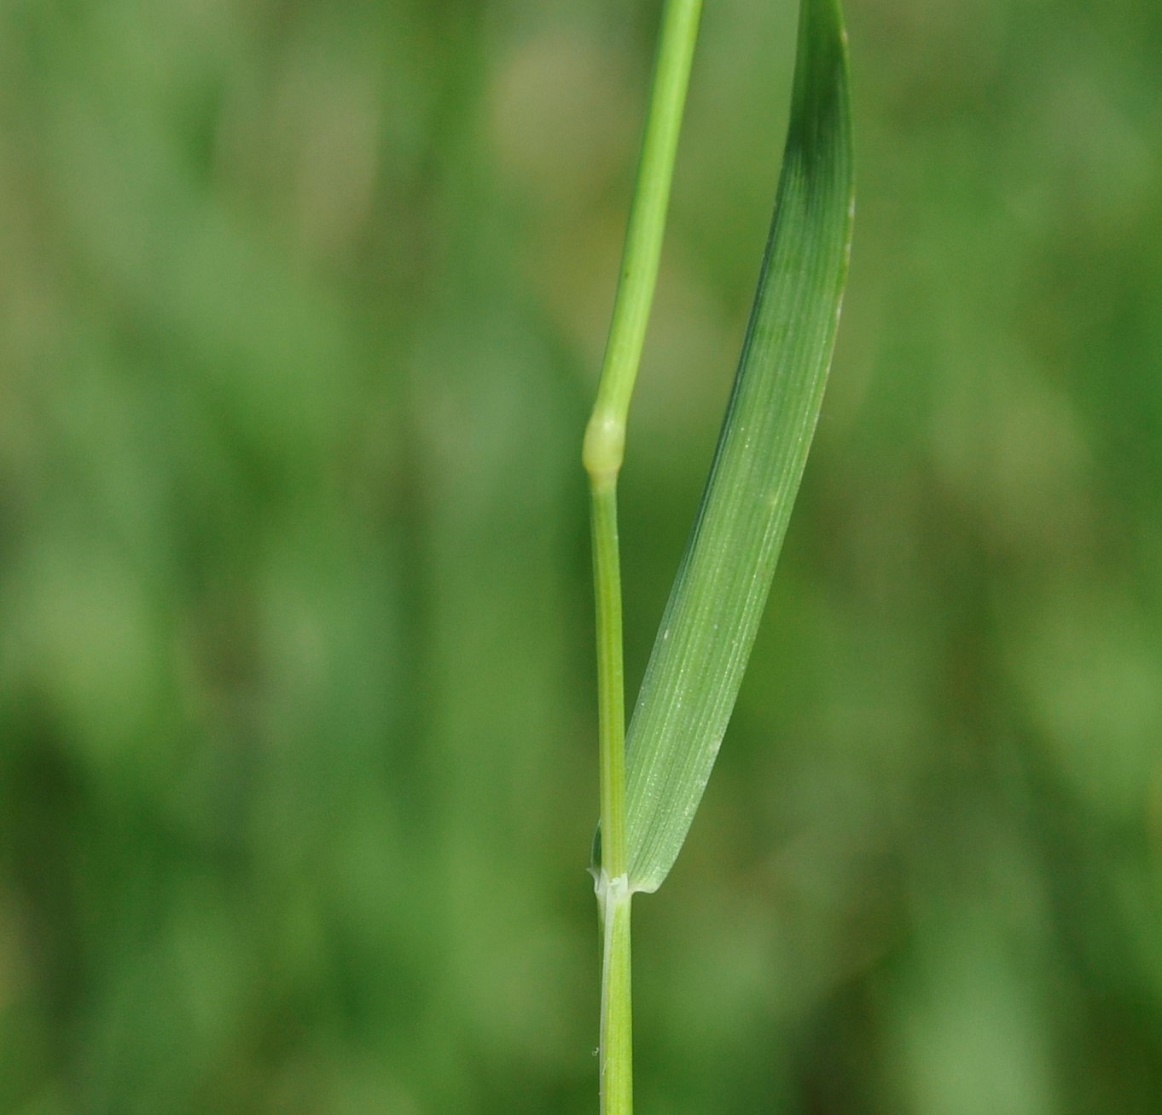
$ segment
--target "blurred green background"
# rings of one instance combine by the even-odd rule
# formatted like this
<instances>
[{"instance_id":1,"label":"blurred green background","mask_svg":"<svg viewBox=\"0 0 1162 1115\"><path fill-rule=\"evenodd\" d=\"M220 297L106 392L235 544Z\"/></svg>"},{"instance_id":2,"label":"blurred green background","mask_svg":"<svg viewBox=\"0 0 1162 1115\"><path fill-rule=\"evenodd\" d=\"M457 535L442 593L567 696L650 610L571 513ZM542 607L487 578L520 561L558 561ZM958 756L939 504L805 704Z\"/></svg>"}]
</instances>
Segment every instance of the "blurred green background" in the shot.
<instances>
[{"instance_id":1,"label":"blurred green background","mask_svg":"<svg viewBox=\"0 0 1162 1115\"><path fill-rule=\"evenodd\" d=\"M0 1111L21 1115L239 1113L595 1112L598 942L587 860L597 804L586 498L578 451L608 319L658 12L657 0L6 0L0 7ZM1036 1115L1162 1112L1162 8L1155 0L849 0L860 191L853 268L832 383L763 632L715 775L683 857L664 890L635 904L638 1108L649 1115ZM785 125L795 10L787 0L711 0L706 8L656 312L632 423L622 499L630 689L635 690L700 491L758 271Z\"/></svg>"}]
</instances>

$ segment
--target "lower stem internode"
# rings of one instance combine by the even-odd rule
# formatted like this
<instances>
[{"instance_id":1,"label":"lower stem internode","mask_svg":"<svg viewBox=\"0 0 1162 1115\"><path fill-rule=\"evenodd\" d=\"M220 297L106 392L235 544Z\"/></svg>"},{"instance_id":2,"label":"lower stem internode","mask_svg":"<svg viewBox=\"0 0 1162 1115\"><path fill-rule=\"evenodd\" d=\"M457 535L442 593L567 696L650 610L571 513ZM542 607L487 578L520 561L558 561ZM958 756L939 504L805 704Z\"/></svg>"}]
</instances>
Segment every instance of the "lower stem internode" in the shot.
<instances>
[{"instance_id":1,"label":"lower stem internode","mask_svg":"<svg viewBox=\"0 0 1162 1115\"><path fill-rule=\"evenodd\" d=\"M597 883L603 918L603 964L600 1059L600 1108L602 1115L632 1115L632 1019L631 976L631 896L625 875L611 880L602 875Z\"/></svg>"}]
</instances>

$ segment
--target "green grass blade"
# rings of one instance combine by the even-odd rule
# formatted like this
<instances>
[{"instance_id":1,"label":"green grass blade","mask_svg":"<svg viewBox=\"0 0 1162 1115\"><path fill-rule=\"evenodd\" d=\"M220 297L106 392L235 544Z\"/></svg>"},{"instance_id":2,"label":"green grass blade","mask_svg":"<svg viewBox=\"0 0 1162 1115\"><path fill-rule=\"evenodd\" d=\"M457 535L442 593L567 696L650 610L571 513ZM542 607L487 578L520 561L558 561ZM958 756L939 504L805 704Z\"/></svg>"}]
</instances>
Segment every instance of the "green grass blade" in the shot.
<instances>
[{"instance_id":1,"label":"green grass blade","mask_svg":"<svg viewBox=\"0 0 1162 1115\"><path fill-rule=\"evenodd\" d=\"M650 660L629 731L627 780L629 883L634 890L654 891L667 875L686 836L726 730L765 602L819 413L833 347L849 251L853 210L853 166L845 32L837 0L803 0L790 122L773 223L736 379L708 483Z\"/></svg>"}]
</instances>

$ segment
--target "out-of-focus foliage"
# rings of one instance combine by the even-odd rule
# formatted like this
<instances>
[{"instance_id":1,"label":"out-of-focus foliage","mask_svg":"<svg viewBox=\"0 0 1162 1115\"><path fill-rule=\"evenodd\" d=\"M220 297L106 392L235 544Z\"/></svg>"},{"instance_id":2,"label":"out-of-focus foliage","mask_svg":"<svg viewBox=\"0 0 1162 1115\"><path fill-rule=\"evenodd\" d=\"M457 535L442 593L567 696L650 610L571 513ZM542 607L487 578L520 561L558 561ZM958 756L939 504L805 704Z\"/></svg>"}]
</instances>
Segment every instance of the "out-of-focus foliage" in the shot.
<instances>
[{"instance_id":1,"label":"out-of-focus foliage","mask_svg":"<svg viewBox=\"0 0 1162 1115\"><path fill-rule=\"evenodd\" d=\"M594 1110L598 948L585 864L596 806L588 557L579 443L607 323L657 13L653 3L440 0L15 0L0 7L0 1110L16 1114L578 1112ZM667 890L636 905L638 1088L643 1113L1154 1114L1162 1103L1162 43L1162 8L1151 0L850 0L860 206L849 294L828 401L765 625L703 810ZM659 300L631 430L622 501L630 672L636 686L702 483L758 267L785 125L795 12L784 0L721 0L706 9Z\"/></svg>"}]
</instances>

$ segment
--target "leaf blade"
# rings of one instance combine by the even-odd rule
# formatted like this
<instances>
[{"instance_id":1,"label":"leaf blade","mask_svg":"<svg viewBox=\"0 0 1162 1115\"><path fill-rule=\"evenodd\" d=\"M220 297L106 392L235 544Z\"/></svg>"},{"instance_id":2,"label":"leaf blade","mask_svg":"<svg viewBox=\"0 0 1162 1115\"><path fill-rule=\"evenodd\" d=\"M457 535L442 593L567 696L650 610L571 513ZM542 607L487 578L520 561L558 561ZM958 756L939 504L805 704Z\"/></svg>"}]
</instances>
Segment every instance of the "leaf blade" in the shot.
<instances>
[{"instance_id":1,"label":"leaf blade","mask_svg":"<svg viewBox=\"0 0 1162 1115\"><path fill-rule=\"evenodd\" d=\"M655 891L670 870L692 823L732 711L764 606L822 402L849 256L854 194L846 40L838 0L802 0L790 122L773 221L735 383L704 495L658 634L629 729L627 767L629 882L633 890Z\"/></svg>"}]
</instances>

